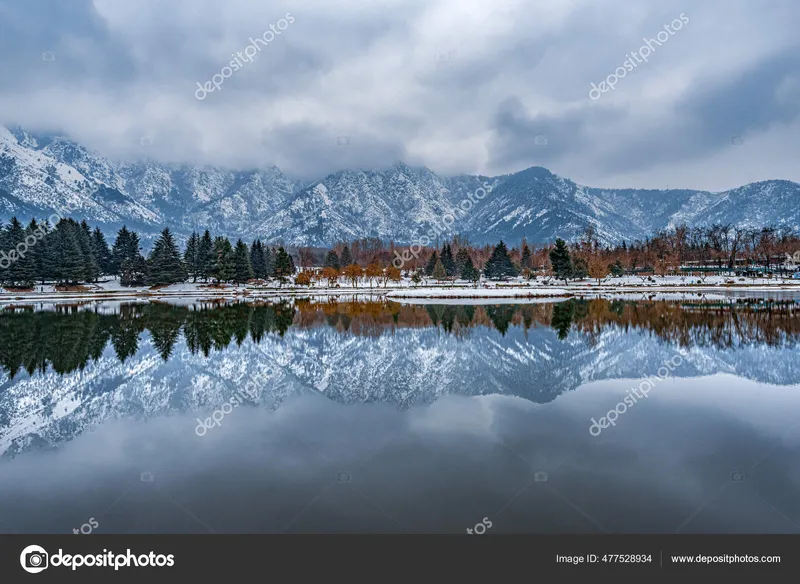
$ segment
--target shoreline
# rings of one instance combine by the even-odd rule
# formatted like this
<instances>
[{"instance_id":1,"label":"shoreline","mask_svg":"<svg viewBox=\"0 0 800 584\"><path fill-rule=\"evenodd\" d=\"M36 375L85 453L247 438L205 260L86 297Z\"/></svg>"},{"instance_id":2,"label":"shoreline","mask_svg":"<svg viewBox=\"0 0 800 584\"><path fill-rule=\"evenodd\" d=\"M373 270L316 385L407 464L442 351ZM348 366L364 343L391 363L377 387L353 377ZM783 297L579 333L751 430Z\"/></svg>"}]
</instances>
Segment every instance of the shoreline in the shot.
<instances>
[{"instance_id":1,"label":"shoreline","mask_svg":"<svg viewBox=\"0 0 800 584\"><path fill-rule=\"evenodd\" d=\"M800 284L782 282L771 284L702 284L684 285L662 283L644 284L601 285L571 284L564 286L534 285L504 285L485 287L459 286L404 286L361 288L342 287L338 288L320 287L248 287L202 288L198 286L175 285L175 289L164 288L153 290L145 288L123 289L98 289L82 291L53 291L0 292L0 304L57 303L67 301L153 301L174 299L197 300L249 300L303 297L369 296L399 301L412 300L457 299L487 301L495 299L536 299L541 300L591 296L596 297L637 294L662 294L666 293L727 295L756 292L800 294Z\"/></svg>"}]
</instances>

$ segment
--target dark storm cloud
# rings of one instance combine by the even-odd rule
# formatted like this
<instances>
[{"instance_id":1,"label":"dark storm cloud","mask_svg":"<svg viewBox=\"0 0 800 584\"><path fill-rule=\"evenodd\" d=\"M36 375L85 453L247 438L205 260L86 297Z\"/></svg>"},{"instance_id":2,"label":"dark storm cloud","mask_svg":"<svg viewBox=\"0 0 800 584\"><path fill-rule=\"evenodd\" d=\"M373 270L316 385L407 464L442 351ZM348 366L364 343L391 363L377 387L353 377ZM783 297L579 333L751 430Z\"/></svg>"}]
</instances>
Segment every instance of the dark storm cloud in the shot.
<instances>
[{"instance_id":1,"label":"dark storm cloud","mask_svg":"<svg viewBox=\"0 0 800 584\"><path fill-rule=\"evenodd\" d=\"M703 171L680 168L680 175L700 188L711 188L735 176L750 180L766 179L765 172L796 179L798 84L798 39L793 27L800 14L800 4L787 0L758 5L746 0L713 0L697 5L671 0L649 6L614 0L601 4L563 1L411 0L332 2L328 0L175 0L170 2L106 0L0 0L0 122L44 130L61 130L109 156L249 168L272 163L299 177L319 177L341 165L359 168L391 166L399 158L448 174L471 173L500 174L536 164L596 183L625 182L630 175L646 185L692 161ZM647 37L652 37L683 12L691 21L642 65L596 102L588 98L589 84L602 81ZM296 20L224 82L221 89L199 102L194 92L288 12ZM742 152L729 148L731 135L744 135L763 158L733 158ZM348 149L336 148L339 135L351 137ZM143 153L140 136L153 136L153 144ZM547 136L547 145L537 144L536 136Z\"/></svg>"}]
</instances>

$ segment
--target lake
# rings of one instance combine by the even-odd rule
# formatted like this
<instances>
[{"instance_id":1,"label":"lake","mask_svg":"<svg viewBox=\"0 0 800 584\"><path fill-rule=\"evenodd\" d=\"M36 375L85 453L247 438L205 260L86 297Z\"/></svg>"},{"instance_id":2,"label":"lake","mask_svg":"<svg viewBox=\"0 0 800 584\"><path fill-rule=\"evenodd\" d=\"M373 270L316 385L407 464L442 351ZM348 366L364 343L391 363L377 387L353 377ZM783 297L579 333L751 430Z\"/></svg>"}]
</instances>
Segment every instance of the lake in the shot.
<instances>
[{"instance_id":1,"label":"lake","mask_svg":"<svg viewBox=\"0 0 800 584\"><path fill-rule=\"evenodd\" d=\"M380 300L297 299L280 302L186 301L178 304L99 302L5 306L0 312L0 533L453 533L800 533L800 296L729 297L586 299L506 304L404 304Z\"/></svg>"}]
</instances>

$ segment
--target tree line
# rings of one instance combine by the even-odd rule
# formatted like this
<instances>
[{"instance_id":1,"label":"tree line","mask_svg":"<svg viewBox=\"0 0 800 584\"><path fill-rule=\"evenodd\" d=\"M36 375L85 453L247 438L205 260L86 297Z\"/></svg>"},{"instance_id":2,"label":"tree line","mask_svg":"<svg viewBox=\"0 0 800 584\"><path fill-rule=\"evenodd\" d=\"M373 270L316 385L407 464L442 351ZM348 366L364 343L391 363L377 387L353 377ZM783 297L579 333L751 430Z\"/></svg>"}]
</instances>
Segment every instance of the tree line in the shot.
<instances>
[{"instance_id":1,"label":"tree line","mask_svg":"<svg viewBox=\"0 0 800 584\"><path fill-rule=\"evenodd\" d=\"M554 242L530 246L524 238L519 246L510 249L503 240L496 245L473 246L466 237L458 235L440 245L413 250L372 238L341 242L329 248L300 247L290 252L283 245L271 246L257 238L249 244L239 238L234 244L225 236L212 236L209 231L191 233L182 252L168 227L161 232L147 255L143 255L139 234L123 225L110 247L101 229L66 217L54 224L33 219L26 226L14 217L6 226L0 225L0 283L7 287L31 288L36 282L63 285L97 282L101 276L118 276L123 286L144 285L159 286L185 282L227 283L242 284L252 280L276 280L282 285L288 282L307 287L316 281L335 287L342 278L356 287L365 279L369 285L400 281L405 274L415 284L456 279L476 283L482 278L500 280L521 276L531 280L539 275L565 280L652 273L662 275L677 273L681 266L694 266L698 270L760 266L768 271L781 265L785 256L800 253L800 237L788 228L746 229L730 225L690 228L682 226L662 231L647 239L610 245L601 244L595 230L590 227L571 244L558 237Z\"/></svg>"}]
</instances>

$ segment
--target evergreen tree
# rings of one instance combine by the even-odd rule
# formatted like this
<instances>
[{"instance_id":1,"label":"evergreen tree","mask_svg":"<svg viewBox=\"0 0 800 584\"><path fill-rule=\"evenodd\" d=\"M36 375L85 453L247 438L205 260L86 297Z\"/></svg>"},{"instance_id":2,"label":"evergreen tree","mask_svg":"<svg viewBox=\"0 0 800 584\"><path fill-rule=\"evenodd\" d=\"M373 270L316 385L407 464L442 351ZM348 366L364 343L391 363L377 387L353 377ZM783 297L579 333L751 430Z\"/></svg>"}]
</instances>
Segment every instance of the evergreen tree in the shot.
<instances>
[{"instance_id":1,"label":"evergreen tree","mask_svg":"<svg viewBox=\"0 0 800 584\"><path fill-rule=\"evenodd\" d=\"M169 228L165 228L156 241L147 260L147 283L152 286L157 285L167 285L182 282L186 279L186 270L179 249Z\"/></svg>"},{"instance_id":2,"label":"evergreen tree","mask_svg":"<svg viewBox=\"0 0 800 584\"><path fill-rule=\"evenodd\" d=\"M86 262L80 246L79 238L80 226L72 219L63 219L57 224L56 231L57 235L54 240L57 276L57 280L69 284L75 284L85 280Z\"/></svg>"},{"instance_id":3,"label":"evergreen tree","mask_svg":"<svg viewBox=\"0 0 800 584\"><path fill-rule=\"evenodd\" d=\"M573 270L570 254L565 241L560 238L556 238L555 247L551 250L549 256L555 276L559 279L563 279L565 283L572 275Z\"/></svg>"},{"instance_id":4,"label":"evergreen tree","mask_svg":"<svg viewBox=\"0 0 800 584\"><path fill-rule=\"evenodd\" d=\"M588 277L589 273L588 263L587 260L582 257L577 257L573 260L572 273L572 277L576 279L583 279Z\"/></svg>"},{"instance_id":5,"label":"evergreen tree","mask_svg":"<svg viewBox=\"0 0 800 584\"><path fill-rule=\"evenodd\" d=\"M248 247L240 238L235 245L233 260L234 266L234 275L233 279L236 284L244 283L253 278L253 271L250 260Z\"/></svg>"},{"instance_id":6,"label":"evergreen tree","mask_svg":"<svg viewBox=\"0 0 800 584\"><path fill-rule=\"evenodd\" d=\"M345 245L342 251L340 259L340 264L341 268L343 268L354 263L351 253L348 247Z\"/></svg>"},{"instance_id":7,"label":"evergreen tree","mask_svg":"<svg viewBox=\"0 0 800 584\"><path fill-rule=\"evenodd\" d=\"M617 259L615 263L610 266L610 272L613 277L620 277L624 275L625 271L619 259Z\"/></svg>"},{"instance_id":8,"label":"evergreen tree","mask_svg":"<svg viewBox=\"0 0 800 584\"><path fill-rule=\"evenodd\" d=\"M462 273L467 262L470 258L469 253L465 247L460 248L455 257L455 265L456 275L460 276Z\"/></svg>"},{"instance_id":9,"label":"evergreen tree","mask_svg":"<svg viewBox=\"0 0 800 584\"><path fill-rule=\"evenodd\" d=\"M475 267L470 256L467 254L466 262L465 263L460 274L460 279L472 282L477 282L480 278L480 273Z\"/></svg>"},{"instance_id":10,"label":"evergreen tree","mask_svg":"<svg viewBox=\"0 0 800 584\"><path fill-rule=\"evenodd\" d=\"M10 266L10 260L7 253L9 249L8 240L6 230L1 221L0 222L0 284L7 282L8 270Z\"/></svg>"},{"instance_id":11,"label":"evergreen tree","mask_svg":"<svg viewBox=\"0 0 800 584\"><path fill-rule=\"evenodd\" d=\"M425 268L424 273L428 276L432 276L435 267L437 262L439 261L438 254L436 250L434 250Z\"/></svg>"},{"instance_id":12,"label":"evergreen tree","mask_svg":"<svg viewBox=\"0 0 800 584\"><path fill-rule=\"evenodd\" d=\"M518 276L518 270L511 260L506 246L502 239L494 249L484 268L484 273L487 278L495 280Z\"/></svg>"},{"instance_id":13,"label":"evergreen tree","mask_svg":"<svg viewBox=\"0 0 800 584\"><path fill-rule=\"evenodd\" d=\"M442 252L440 259L445 269L447 277L450 277L458 275L456 271L455 262L453 257L451 248L449 244L444 244Z\"/></svg>"},{"instance_id":14,"label":"evergreen tree","mask_svg":"<svg viewBox=\"0 0 800 584\"><path fill-rule=\"evenodd\" d=\"M332 249L327 253L324 264L324 267L329 267L338 270L341 268L340 260L338 255L336 254L335 250Z\"/></svg>"},{"instance_id":15,"label":"evergreen tree","mask_svg":"<svg viewBox=\"0 0 800 584\"><path fill-rule=\"evenodd\" d=\"M276 253L273 271L273 276L279 279L281 285L290 277L294 274L294 266L293 261L289 254L285 251L283 247L279 247Z\"/></svg>"},{"instance_id":16,"label":"evergreen tree","mask_svg":"<svg viewBox=\"0 0 800 584\"><path fill-rule=\"evenodd\" d=\"M91 230L87 222L83 220L80 225L80 230L77 235L80 248L83 256L84 266L84 277L87 282L96 282L100 275L100 268L93 245L93 239Z\"/></svg>"},{"instance_id":17,"label":"evergreen tree","mask_svg":"<svg viewBox=\"0 0 800 584\"><path fill-rule=\"evenodd\" d=\"M56 246L56 240L57 236L55 226L51 228L49 222L45 221L40 224L40 229L44 230L46 234L39 244L40 251L37 257L39 278L41 283L44 284L46 280L57 280L58 266L58 252Z\"/></svg>"},{"instance_id":18,"label":"evergreen tree","mask_svg":"<svg viewBox=\"0 0 800 584\"><path fill-rule=\"evenodd\" d=\"M20 221L15 217L13 217L7 229L6 241L8 258L10 263L6 275L6 281L13 285L28 286L32 285L36 277L34 269L34 265L31 255L32 248L35 244L29 246L29 241L26 241L28 234Z\"/></svg>"},{"instance_id":19,"label":"evergreen tree","mask_svg":"<svg viewBox=\"0 0 800 584\"><path fill-rule=\"evenodd\" d=\"M437 280L444 280L447 276L447 272L440 258L436 263L434 267L433 273L433 277Z\"/></svg>"},{"instance_id":20,"label":"evergreen tree","mask_svg":"<svg viewBox=\"0 0 800 584\"><path fill-rule=\"evenodd\" d=\"M120 283L125 286L129 286L143 283L147 269L146 262L141 253L139 238L137 233L123 226L118 233L111 252L113 273L120 275Z\"/></svg>"},{"instance_id":21,"label":"evergreen tree","mask_svg":"<svg viewBox=\"0 0 800 584\"><path fill-rule=\"evenodd\" d=\"M528 269L532 268L532 254L530 249L527 244L528 243L523 243L521 255L521 260L520 264L523 269Z\"/></svg>"},{"instance_id":22,"label":"evergreen tree","mask_svg":"<svg viewBox=\"0 0 800 584\"><path fill-rule=\"evenodd\" d=\"M92 235L92 243L101 274L110 274L112 269L111 252L104 235L100 229L96 227Z\"/></svg>"},{"instance_id":23,"label":"evergreen tree","mask_svg":"<svg viewBox=\"0 0 800 584\"><path fill-rule=\"evenodd\" d=\"M276 251L264 245L264 253L265 263L266 269L265 278L269 278L273 276L275 263Z\"/></svg>"},{"instance_id":24,"label":"evergreen tree","mask_svg":"<svg viewBox=\"0 0 800 584\"><path fill-rule=\"evenodd\" d=\"M188 275L192 277L193 282L197 282L198 277L201 275L200 246L200 237L198 233L193 231L188 240L184 254L184 261Z\"/></svg>"},{"instance_id":25,"label":"evergreen tree","mask_svg":"<svg viewBox=\"0 0 800 584\"><path fill-rule=\"evenodd\" d=\"M112 275L119 275L121 272L121 265L124 259L125 250L128 244L129 236L129 232L126 226L123 226L117 233L116 238L111 251L111 268L109 273Z\"/></svg>"},{"instance_id":26,"label":"evergreen tree","mask_svg":"<svg viewBox=\"0 0 800 584\"><path fill-rule=\"evenodd\" d=\"M214 245L209 231L206 229L199 243L198 248L199 275L204 281L208 281L209 278L213 277L213 271L217 261L217 256L215 252Z\"/></svg>"},{"instance_id":27,"label":"evergreen tree","mask_svg":"<svg viewBox=\"0 0 800 584\"><path fill-rule=\"evenodd\" d=\"M263 280L268 277L267 270L267 265L264 246L260 239L256 239L251 246L250 251L250 261L253 272L253 277Z\"/></svg>"},{"instance_id":28,"label":"evergreen tree","mask_svg":"<svg viewBox=\"0 0 800 584\"><path fill-rule=\"evenodd\" d=\"M227 282L233 279L235 274L234 270L233 249L228 239L219 235L214 241L213 252L215 259L210 274L218 283Z\"/></svg>"}]
</instances>

